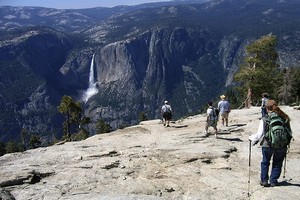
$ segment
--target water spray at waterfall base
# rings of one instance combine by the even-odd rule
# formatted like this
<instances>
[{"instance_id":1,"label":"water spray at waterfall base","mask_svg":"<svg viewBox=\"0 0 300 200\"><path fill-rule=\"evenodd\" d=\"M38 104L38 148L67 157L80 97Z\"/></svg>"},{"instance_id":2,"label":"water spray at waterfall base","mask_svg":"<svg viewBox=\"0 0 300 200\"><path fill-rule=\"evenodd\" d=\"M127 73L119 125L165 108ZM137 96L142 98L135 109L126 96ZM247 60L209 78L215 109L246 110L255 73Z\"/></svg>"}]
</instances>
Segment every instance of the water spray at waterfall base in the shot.
<instances>
[{"instance_id":1,"label":"water spray at waterfall base","mask_svg":"<svg viewBox=\"0 0 300 200\"><path fill-rule=\"evenodd\" d=\"M95 80L94 75L95 77L94 73L95 69L94 68L94 61L95 53L92 58L90 66L89 81L89 85L88 89L84 92L83 97L84 98L82 98L85 103L89 100L89 98L98 93L98 90L96 86L97 86L97 82Z\"/></svg>"}]
</instances>

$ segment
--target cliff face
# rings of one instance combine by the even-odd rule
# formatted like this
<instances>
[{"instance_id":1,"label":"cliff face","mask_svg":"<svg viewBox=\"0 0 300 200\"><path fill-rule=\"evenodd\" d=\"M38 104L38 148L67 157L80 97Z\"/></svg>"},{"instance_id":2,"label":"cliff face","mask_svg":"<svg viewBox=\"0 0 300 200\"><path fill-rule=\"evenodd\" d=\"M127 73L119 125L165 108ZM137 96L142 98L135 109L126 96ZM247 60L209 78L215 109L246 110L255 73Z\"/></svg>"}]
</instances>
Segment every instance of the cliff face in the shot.
<instances>
[{"instance_id":1,"label":"cliff face","mask_svg":"<svg viewBox=\"0 0 300 200\"><path fill-rule=\"evenodd\" d=\"M278 49L281 67L299 66L299 2L290 1L271 3L273 1L248 1L226 1L211 1L205 4L191 4L190 1L170 2L161 6L157 5L153 7L145 5L141 9L135 8L124 10L115 8L117 14L108 19L109 13L103 19L96 9L80 11L89 16L65 14L71 12L49 9L27 8L10 9L0 14L2 25L9 30L9 24L18 22L23 25L41 25L32 18L23 21L18 17L21 11L35 17L36 12L50 13L48 26L74 33L70 35L48 28L42 27L14 29L14 31L1 31L0 50L0 137L2 141L18 138L22 127L33 133L49 136L53 134L61 135L62 116L58 114L57 108L63 95L70 95L76 100L81 100L89 86L91 60L94 54L94 64L97 93L86 102L82 102L86 113L93 121L90 127L90 133L95 134L95 122L102 118L114 128L137 123L140 113L145 111L148 119L160 118L160 105L168 99L174 109L174 118L178 118L198 112L207 101L215 99L232 83L234 74L243 60L246 46L258 38L271 32L278 37ZM70 29L55 25L56 19L68 16ZM80 28L76 29L77 23L81 22ZM42 19L47 19L47 15L43 15Z\"/></svg>"},{"instance_id":2,"label":"cliff face","mask_svg":"<svg viewBox=\"0 0 300 200\"><path fill-rule=\"evenodd\" d=\"M124 123L123 119L131 118L133 122L137 122L139 114L146 111L148 118L160 118L160 107L165 100L169 100L173 106L175 117L179 117L190 113L197 112L201 106L221 92L223 88L231 83L233 73L237 68L233 66L237 62L235 58L237 54L242 54L243 48L243 41L235 37L218 39L213 37L209 30L205 30L187 29L179 27L173 28L161 28L148 31L136 37L118 42L112 43L95 52L95 60L99 93L95 96L91 98L89 103L93 105L89 108L89 112L93 113L98 112L98 118L105 117L109 115L114 116L112 121L115 125Z\"/></svg>"},{"instance_id":3,"label":"cliff face","mask_svg":"<svg viewBox=\"0 0 300 200\"><path fill-rule=\"evenodd\" d=\"M59 103L61 94L59 88L55 82L60 75L59 69L65 62L68 52L71 48L70 42L66 36L58 32L47 29L33 29L21 33L17 36L13 36L1 41L0 47L1 69L0 88L1 104L0 131L2 140L6 140L16 138L20 133L22 127L32 133L47 132L58 130L56 105Z\"/></svg>"}]
</instances>

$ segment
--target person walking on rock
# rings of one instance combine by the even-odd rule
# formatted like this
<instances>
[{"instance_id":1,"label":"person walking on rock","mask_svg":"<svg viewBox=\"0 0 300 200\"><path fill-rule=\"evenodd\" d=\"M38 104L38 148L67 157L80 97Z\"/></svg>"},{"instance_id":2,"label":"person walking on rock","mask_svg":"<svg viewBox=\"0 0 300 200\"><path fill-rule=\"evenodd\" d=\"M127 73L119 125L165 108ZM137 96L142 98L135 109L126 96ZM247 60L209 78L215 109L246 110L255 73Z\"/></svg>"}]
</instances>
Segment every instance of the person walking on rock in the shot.
<instances>
[{"instance_id":1,"label":"person walking on rock","mask_svg":"<svg viewBox=\"0 0 300 200\"><path fill-rule=\"evenodd\" d=\"M207 113L206 111L207 117L206 121L205 130L206 136L208 136L208 129L209 127L213 127L214 129L215 134L215 138L217 138L217 127L218 117L218 113L216 112L216 108L213 107L213 102L209 101L211 102L208 102L208 106Z\"/></svg>"},{"instance_id":2,"label":"person walking on rock","mask_svg":"<svg viewBox=\"0 0 300 200\"><path fill-rule=\"evenodd\" d=\"M260 122L257 133L250 136L249 135L249 139L252 145L256 144L262 139L261 143L262 149L262 153L260 185L266 187L270 186L273 187L278 185L278 180L280 176L282 169L283 162L286 155L287 150L287 146L292 138L292 133L290 125L290 120L289 116L280 109L277 105L276 101L272 100L268 100L266 104L266 108L268 113L265 117L260 120ZM277 126L285 127L286 138L286 142L282 143L280 142L280 146L276 146L274 141L276 141L272 134L272 139L270 139L270 132ZM269 171L270 161L273 156L271 172L269 177ZM285 123L279 124L280 120ZM279 141L283 141L282 136ZM273 122L276 125L272 126Z\"/></svg>"},{"instance_id":3,"label":"person walking on rock","mask_svg":"<svg viewBox=\"0 0 300 200\"><path fill-rule=\"evenodd\" d=\"M226 96L225 95L221 95L221 97L220 95L221 101L219 101L218 105L218 109L219 109L222 122L223 127L225 123L226 126L228 126L228 119L231 108L230 110L230 104L226 99L225 101Z\"/></svg>"},{"instance_id":4,"label":"person walking on rock","mask_svg":"<svg viewBox=\"0 0 300 200\"><path fill-rule=\"evenodd\" d=\"M165 100L164 104L161 109L162 119L163 117L163 122L164 126L170 127L169 126L170 121L172 118L172 109L167 100L166 102Z\"/></svg>"}]
</instances>

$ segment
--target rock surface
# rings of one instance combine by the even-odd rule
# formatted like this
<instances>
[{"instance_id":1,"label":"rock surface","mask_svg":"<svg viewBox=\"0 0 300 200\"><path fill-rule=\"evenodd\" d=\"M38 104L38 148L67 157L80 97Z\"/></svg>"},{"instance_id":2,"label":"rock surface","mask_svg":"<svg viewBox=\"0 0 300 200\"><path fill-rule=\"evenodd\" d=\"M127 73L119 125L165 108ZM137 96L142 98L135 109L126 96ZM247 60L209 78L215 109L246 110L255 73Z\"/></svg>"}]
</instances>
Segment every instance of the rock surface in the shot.
<instances>
[{"instance_id":1,"label":"rock surface","mask_svg":"<svg viewBox=\"0 0 300 200\"><path fill-rule=\"evenodd\" d=\"M270 188L264 188L259 185L261 150L259 146L251 147L251 165L249 169L249 145L248 136L256 131L259 123L260 107L253 107L249 109L233 110L230 114L230 123L228 128L219 126L220 132L219 138L215 139L214 135L204 136L205 115L192 116L172 123L170 127L164 127L159 120L146 121L134 126L116 131L109 134L97 135L80 142L70 142L45 148L39 148L22 153L6 154L0 158L0 186L11 193L16 200L31 199L42 199L46 200L55 199L70 199L74 200L91 199L117 200L122 199L218 199L279 199L297 199L300 195L299 185L300 187L299 159L300 155L299 140L299 124L300 112L290 107L281 107L291 116L291 123L295 140L292 143L287 157L286 170L280 178L281 186ZM249 177L250 171L250 184L248 183Z\"/></svg>"}]
</instances>

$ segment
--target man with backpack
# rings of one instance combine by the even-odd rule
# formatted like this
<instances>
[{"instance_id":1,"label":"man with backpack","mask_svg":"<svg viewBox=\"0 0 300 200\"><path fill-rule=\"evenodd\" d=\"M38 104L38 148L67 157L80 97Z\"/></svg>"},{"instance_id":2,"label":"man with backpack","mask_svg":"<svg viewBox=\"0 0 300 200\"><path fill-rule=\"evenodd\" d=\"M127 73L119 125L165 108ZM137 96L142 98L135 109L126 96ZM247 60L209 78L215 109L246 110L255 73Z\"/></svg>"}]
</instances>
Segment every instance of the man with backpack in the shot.
<instances>
[{"instance_id":1,"label":"man with backpack","mask_svg":"<svg viewBox=\"0 0 300 200\"><path fill-rule=\"evenodd\" d=\"M261 179L260 184L265 187L269 186L273 187L278 185L278 180L280 176L282 169L283 162L287 152L287 148L292 138L292 133L290 125L290 120L289 116L280 109L277 105L276 101L272 100L267 100L266 107L268 115L261 119L260 122L257 133L250 136L249 135L249 139L253 145L257 144L260 139L262 139L261 143L262 149L261 174ZM269 171L270 161L273 156L271 173L269 178Z\"/></svg>"},{"instance_id":2,"label":"man with backpack","mask_svg":"<svg viewBox=\"0 0 300 200\"><path fill-rule=\"evenodd\" d=\"M209 103L208 101L208 106L207 113L206 111L207 117L206 121L205 130L206 136L208 136L208 129L209 127L213 127L215 132L215 138L217 138L217 130L218 114L219 114L218 109L213 107L213 103L211 100Z\"/></svg>"},{"instance_id":3,"label":"man with backpack","mask_svg":"<svg viewBox=\"0 0 300 200\"><path fill-rule=\"evenodd\" d=\"M169 127L169 123L172 117L172 109L167 100L166 102L165 100L164 104L161 109L162 119L163 117L163 122L164 126L165 126Z\"/></svg>"}]
</instances>

